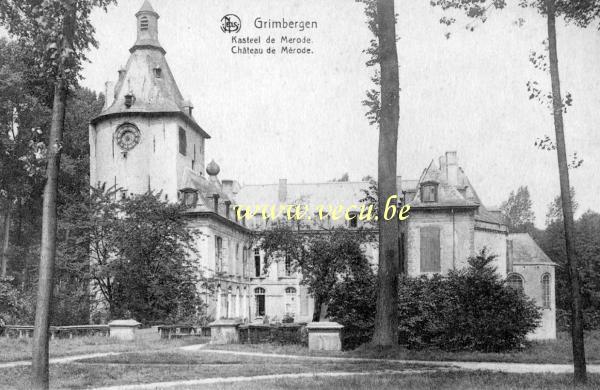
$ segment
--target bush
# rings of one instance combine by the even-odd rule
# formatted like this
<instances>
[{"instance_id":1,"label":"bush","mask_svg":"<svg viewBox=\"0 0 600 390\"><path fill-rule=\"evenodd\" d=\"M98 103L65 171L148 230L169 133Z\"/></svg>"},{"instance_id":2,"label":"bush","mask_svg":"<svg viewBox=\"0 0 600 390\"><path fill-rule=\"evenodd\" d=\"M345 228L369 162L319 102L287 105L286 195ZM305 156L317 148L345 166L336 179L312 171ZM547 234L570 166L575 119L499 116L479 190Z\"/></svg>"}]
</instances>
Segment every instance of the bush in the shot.
<instances>
[{"instance_id":1,"label":"bush","mask_svg":"<svg viewBox=\"0 0 600 390\"><path fill-rule=\"evenodd\" d=\"M3 322L8 325L12 325L24 323L31 323L33 320L33 301L32 296L18 289L15 285L13 278L0 278L0 322Z\"/></svg>"},{"instance_id":2,"label":"bush","mask_svg":"<svg viewBox=\"0 0 600 390\"><path fill-rule=\"evenodd\" d=\"M376 307L376 275L369 269L355 279L351 279L341 282L336 285L331 293L331 299L328 305L327 311L332 321L338 322L344 326L342 337L342 345L343 349L353 349L361 345L370 341L373 333L374 319Z\"/></svg>"},{"instance_id":3,"label":"bush","mask_svg":"<svg viewBox=\"0 0 600 390\"><path fill-rule=\"evenodd\" d=\"M400 342L411 348L435 347L448 351L471 350L486 352L498 352L510 350L520 346L526 341L526 335L537 327L541 314L534 302L522 293L507 286L490 264L496 256L488 256L484 250L477 256L469 259L469 267L463 270L451 271L446 279L438 276L428 279L424 276L418 279L405 278L401 280L399 291L399 316Z\"/></svg>"},{"instance_id":4,"label":"bush","mask_svg":"<svg viewBox=\"0 0 600 390\"><path fill-rule=\"evenodd\" d=\"M587 310L583 310L583 325L585 330L596 330L600 329L600 310L589 309ZM566 310L561 309L557 309L556 317L557 325L557 329L560 331L570 331L571 321L571 312Z\"/></svg>"}]
</instances>

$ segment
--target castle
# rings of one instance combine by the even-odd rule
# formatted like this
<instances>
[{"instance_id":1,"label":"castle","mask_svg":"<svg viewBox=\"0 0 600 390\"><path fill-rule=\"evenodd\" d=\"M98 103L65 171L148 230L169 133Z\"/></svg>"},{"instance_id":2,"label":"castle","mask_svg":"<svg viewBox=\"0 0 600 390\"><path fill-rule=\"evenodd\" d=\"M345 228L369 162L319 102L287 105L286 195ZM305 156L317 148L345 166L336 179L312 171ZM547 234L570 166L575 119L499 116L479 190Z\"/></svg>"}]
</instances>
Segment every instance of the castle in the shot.
<instances>
[{"instance_id":1,"label":"castle","mask_svg":"<svg viewBox=\"0 0 600 390\"><path fill-rule=\"evenodd\" d=\"M272 185L241 185L236 181L219 179L220 167L213 161L205 165L205 145L210 136L193 117L193 104L183 98L165 59L166 52L158 40L158 15L147 0L136 14L137 36L125 68L119 69L117 83L107 82L105 107L90 123L90 183L104 182L127 190L121 196L160 189L166 200L185 202L190 225L203 233L197 244L200 255L198 264L204 275L215 281L215 291L203 291L212 318L238 318L253 322L267 316L280 319L285 315L292 315L296 321L311 321L313 309L312 299L291 266L284 261L273 262L265 271L263 254L252 240L254 231L268 226L261 218L247 224L236 217L236 206L262 204L274 205L287 204L301 199L306 205L358 204L370 182L334 182L292 184L283 179ZM404 269L411 276L446 272L466 266L467 258L485 247L496 256L496 269L513 287L523 289L543 310L543 322L531 338L550 339L556 337L555 318L555 265L527 234L511 234L503 223L498 212L487 209L459 165L456 152L448 152L430 164L416 181L398 178L398 197L412 206L411 213L399 241L405 257ZM345 225L352 230L365 222L354 220L328 221L332 225ZM377 258L377 247L367 247L366 253L375 263Z\"/></svg>"}]
</instances>

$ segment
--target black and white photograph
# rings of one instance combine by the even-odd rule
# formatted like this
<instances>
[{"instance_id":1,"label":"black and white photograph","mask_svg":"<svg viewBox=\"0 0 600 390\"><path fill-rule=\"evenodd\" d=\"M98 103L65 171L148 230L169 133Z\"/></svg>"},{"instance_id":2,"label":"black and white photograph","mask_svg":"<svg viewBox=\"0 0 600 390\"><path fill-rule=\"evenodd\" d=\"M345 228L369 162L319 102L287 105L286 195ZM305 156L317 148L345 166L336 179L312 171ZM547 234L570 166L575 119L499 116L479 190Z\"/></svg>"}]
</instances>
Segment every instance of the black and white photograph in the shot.
<instances>
[{"instance_id":1,"label":"black and white photograph","mask_svg":"<svg viewBox=\"0 0 600 390\"><path fill-rule=\"evenodd\" d=\"M421 390L600 389L600 0L0 0L0 389L93 389L98 390L215 389L408 389Z\"/></svg>"}]
</instances>

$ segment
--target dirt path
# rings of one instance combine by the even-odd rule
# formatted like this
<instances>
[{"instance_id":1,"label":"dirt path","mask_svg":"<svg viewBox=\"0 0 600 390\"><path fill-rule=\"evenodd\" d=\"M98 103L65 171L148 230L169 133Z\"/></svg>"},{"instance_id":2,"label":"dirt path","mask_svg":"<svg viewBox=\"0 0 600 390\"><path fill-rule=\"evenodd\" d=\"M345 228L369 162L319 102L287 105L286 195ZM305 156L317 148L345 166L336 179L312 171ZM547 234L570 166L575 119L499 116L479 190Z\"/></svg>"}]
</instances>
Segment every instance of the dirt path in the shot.
<instances>
[{"instance_id":1,"label":"dirt path","mask_svg":"<svg viewBox=\"0 0 600 390\"><path fill-rule=\"evenodd\" d=\"M380 362L442 367L454 368L466 370L485 370L501 372L522 374L527 373L546 373L561 374L573 372L573 366L569 364L550 364L528 363L486 362L437 361L405 360L364 358L344 357L332 357L280 354L274 354L255 352L251 352L220 350L210 349L210 346L204 345L199 346L194 345L184 347L180 347L181 350L208 353L264 357L276 357L290 359L302 359L327 361L370 362ZM600 365L596 364L590 364L586 366L589 373L600 373Z\"/></svg>"}]
</instances>

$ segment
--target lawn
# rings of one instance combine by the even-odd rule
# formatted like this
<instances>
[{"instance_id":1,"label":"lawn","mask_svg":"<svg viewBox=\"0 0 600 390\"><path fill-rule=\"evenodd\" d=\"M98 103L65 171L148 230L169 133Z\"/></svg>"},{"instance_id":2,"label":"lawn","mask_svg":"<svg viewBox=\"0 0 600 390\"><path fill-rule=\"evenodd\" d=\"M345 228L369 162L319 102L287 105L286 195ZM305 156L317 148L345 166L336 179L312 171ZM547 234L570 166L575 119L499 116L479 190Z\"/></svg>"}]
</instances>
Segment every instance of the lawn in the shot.
<instances>
[{"instance_id":1,"label":"lawn","mask_svg":"<svg viewBox=\"0 0 600 390\"><path fill-rule=\"evenodd\" d=\"M156 329L149 328L138 331L138 339L129 342L101 336L79 337L71 339L56 339L50 341L50 357L59 357L94 353L111 352L118 352L152 350L170 348L201 342L196 338L166 340L160 339ZM6 362L24 360L31 360L32 338L20 338L20 339L0 337L0 362Z\"/></svg>"},{"instance_id":2,"label":"lawn","mask_svg":"<svg viewBox=\"0 0 600 390\"><path fill-rule=\"evenodd\" d=\"M313 373L333 371L353 372L416 369L418 366L378 362L367 363L349 362L327 362L310 360L255 357L186 352L172 350L149 353L128 353L121 355L90 359L72 363L51 365L50 371L52 388L63 388L76 389L137 383L146 383L207 378L267 375L274 374ZM30 367L21 367L0 369L0 389L28 389L29 383ZM431 366L423 369L431 372Z\"/></svg>"},{"instance_id":3,"label":"lawn","mask_svg":"<svg viewBox=\"0 0 600 390\"><path fill-rule=\"evenodd\" d=\"M408 360L427 360L440 361L444 360L455 361L481 361L504 362L533 363L572 363L572 348L570 335L564 332L559 332L555 341L542 341L532 342L521 350L503 353L457 352L448 352L437 350L408 350L404 348L398 348L382 350L375 350L368 348L360 348L356 350L332 353L314 352L310 351L305 347L297 345L257 344L243 344L216 346L210 346L211 349L220 349L269 353L320 356L331 356L377 358ZM600 363L600 331L586 332L585 345L586 349L587 363Z\"/></svg>"}]
</instances>

